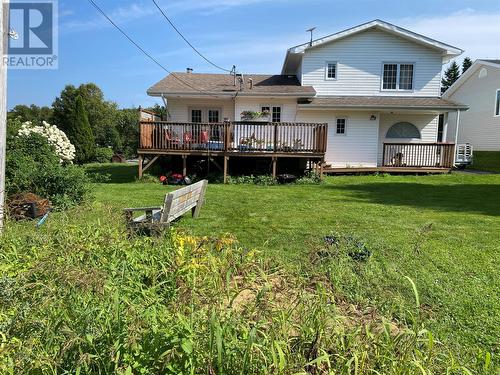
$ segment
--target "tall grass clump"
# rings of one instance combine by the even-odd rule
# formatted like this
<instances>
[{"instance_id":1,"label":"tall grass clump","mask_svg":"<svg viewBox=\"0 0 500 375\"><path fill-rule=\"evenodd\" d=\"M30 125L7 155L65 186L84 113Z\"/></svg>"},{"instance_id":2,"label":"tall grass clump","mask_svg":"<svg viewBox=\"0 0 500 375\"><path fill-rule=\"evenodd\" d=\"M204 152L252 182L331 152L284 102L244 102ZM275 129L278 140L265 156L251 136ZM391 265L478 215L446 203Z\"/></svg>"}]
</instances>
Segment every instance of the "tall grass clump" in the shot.
<instances>
[{"instance_id":1,"label":"tall grass clump","mask_svg":"<svg viewBox=\"0 0 500 375\"><path fill-rule=\"evenodd\" d=\"M112 220L80 226L65 224L49 225L39 231L9 229L0 241L0 373L14 374L33 373L49 374L70 373L86 374L103 373L132 374L284 374L299 373L322 374L394 374L469 373L425 327L421 320L414 327L386 319L372 308L370 314L361 313L370 307L354 305L337 296L328 274L321 271L306 275L289 273L262 253L241 246L231 234L219 238L193 237L180 231L172 231L159 238L129 237L119 225L107 224ZM486 355L477 365L489 371Z\"/></svg>"}]
</instances>

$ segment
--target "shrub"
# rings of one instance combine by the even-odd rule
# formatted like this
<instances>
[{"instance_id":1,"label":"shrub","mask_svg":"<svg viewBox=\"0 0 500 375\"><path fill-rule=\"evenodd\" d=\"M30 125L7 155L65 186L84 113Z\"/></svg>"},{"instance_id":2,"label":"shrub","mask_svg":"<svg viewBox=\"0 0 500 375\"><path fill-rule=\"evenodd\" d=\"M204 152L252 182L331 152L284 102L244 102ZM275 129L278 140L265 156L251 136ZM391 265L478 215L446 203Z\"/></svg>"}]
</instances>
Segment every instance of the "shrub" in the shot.
<instances>
[{"instance_id":1,"label":"shrub","mask_svg":"<svg viewBox=\"0 0 500 375\"><path fill-rule=\"evenodd\" d=\"M94 160L95 162L100 163L106 163L110 162L114 154L113 150L109 148L105 147L100 147L95 149Z\"/></svg>"},{"instance_id":2,"label":"shrub","mask_svg":"<svg viewBox=\"0 0 500 375\"><path fill-rule=\"evenodd\" d=\"M64 132L60 130L55 126L43 121L42 126L35 126L30 122L24 122L18 132L18 136L28 136L33 133L38 134L45 138L49 145L53 146L56 154L60 159L60 163L67 162L72 162L75 157L75 147L73 146Z\"/></svg>"},{"instance_id":3,"label":"shrub","mask_svg":"<svg viewBox=\"0 0 500 375\"><path fill-rule=\"evenodd\" d=\"M308 171L307 173L296 181L296 184L319 184L322 182L320 174L316 173L313 171Z\"/></svg>"},{"instance_id":4,"label":"shrub","mask_svg":"<svg viewBox=\"0 0 500 375\"><path fill-rule=\"evenodd\" d=\"M9 137L7 144L6 173L6 190L8 195L21 192L32 192L50 200L55 208L63 209L82 202L88 192L88 179L82 168L69 164L61 164L60 159L54 147L47 142L47 138L37 133L31 132L27 135Z\"/></svg>"},{"instance_id":5,"label":"shrub","mask_svg":"<svg viewBox=\"0 0 500 375\"><path fill-rule=\"evenodd\" d=\"M228 184L251 184L269 186L276 185L277 183L276 179L269 175L250 175L248 176L228 176Z\"/></svg>"}]
</instances>

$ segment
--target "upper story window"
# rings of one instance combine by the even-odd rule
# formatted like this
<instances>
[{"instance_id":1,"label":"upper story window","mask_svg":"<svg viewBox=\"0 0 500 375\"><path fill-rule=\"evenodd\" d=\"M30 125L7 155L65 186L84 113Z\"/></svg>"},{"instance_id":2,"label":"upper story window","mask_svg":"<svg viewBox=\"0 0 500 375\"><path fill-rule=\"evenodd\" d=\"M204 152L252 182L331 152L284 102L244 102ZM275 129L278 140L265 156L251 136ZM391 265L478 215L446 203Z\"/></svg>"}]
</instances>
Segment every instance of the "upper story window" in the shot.
<instances>
[{"instance_id":1,"label":"upper story window","mask_svg":"<svg viewBox=\"0 0 500 375\"><path fill-rule=\"evenodd\" d=\"M414 64L408 63L384 63L383 66L382 89L385 90L413 90L414 70Z\"/></svg>"},{"instance_id":2,"label":"upper story window","mask_svg":"<svg viewBox=\"0 0 500 375\"><path fill-rule=\"evenodd\" d=\"M325 69L325 78L328 80L335 80L337 77L337 63L335 62L326 62Z\"/></svg>"},{"instance_id":3,"label":"upper story window","mask_svg":"<svg viewBox=\"0 0 500 375\"><path fill-rule=\"evenodd\" d=\"M495 116L500 116L500 90L499 88L496 92L495 109Z\"/></svg>"},{"instance_id":4,"label":"upper story window","mask_svg":"<svg viewBox=\"0 0 500 375\"><path fill-rule=\"evenodd\" d=\"M346 126L347 122L346 118L337 118L336 123L336 134L339 135L345 135L346 133Z\"/></svg>"}]
</instances>

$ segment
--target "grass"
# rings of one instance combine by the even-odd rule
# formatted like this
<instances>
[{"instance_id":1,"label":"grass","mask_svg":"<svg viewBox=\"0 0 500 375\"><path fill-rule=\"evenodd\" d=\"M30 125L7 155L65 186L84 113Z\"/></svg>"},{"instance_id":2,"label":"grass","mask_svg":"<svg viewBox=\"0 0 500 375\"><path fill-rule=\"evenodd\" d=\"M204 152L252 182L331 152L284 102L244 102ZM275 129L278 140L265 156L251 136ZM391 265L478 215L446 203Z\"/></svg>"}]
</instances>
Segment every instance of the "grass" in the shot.
<instances>
[{"instance_id":1,"label":"grass","mask_svg":"<svg viewBox=\"0 0 500 375\"><path fill-rule=\"evenodd\" d=\"M500 173L500 151L493 152L495 151L474 151L474 160L473 164L470 168L472 169L492 172L496 172Z\"/></svg>"},{"instance_id":2,"label":"grass","mask_svg":"<svg viewBox=\"0 0 500 375\"><path fill-rule=\"evenodd\" d=\"M325 184L295 186L209 185L206 202L198 221L185 216L174 227L194 236L224 237L224 233L232 233L241 245L235 251L249 254L256 248L258 257L247 260L228 254L221 256L209 246L205 254L184 253L184 262L197 258L201 264L197 278L182 273L171 255L177 247L166 240L127 241L119 219L122 207L158 205L171 188L151 183L135 183L134 166L90 166L94 172L112 174L108 182L95 184L95 203L77 210L53 215L42 231L36 232L30 223L9 225L3 269L12 278L27 278L26 285L42 279L49 289L40 302L54 290L69 299L60 303L83 302L67 291L67 284L74 288L103 288L103 299L87 312L65 311L86 322L109 305L109 314L120 314L115 310L129 306L122 322L107 321L99 315L100 326L109 326L109 335L101 334L103 348L115 347L133 331L142 346L134 349L121 343L125 353L139 363L135 367L170 373L211 368L217 373L232 373L220 360L245 373L279 372L354 373L369 373L371 368L383 373L422 373L419 366L427 373L466 373L462 365L477 373L496 372L500 314L499 292L500 175L388 176L357 176L328 178ZM169 353L173 364L185 367L168 370L149 367L151 362L133 355L154 357L159 349ZM161 329L148 339L157 344L156 350L147 347L141 324L154 330L165 324L175 327L167 332ZM61 345L77 344L71 338L85 337L86 330L75 326L61 337ZM349 254L361 243L372 255L366 262L355 262ZM397 335L381 334L377 328L384 319L396 327ZM233 310L208 308L225 304L226 295L232 295L237 306ZM341 241L337 247L326 247L322 238L332 234ZM298 316L286 323L292 301L297 301ZM54 309L53 326L46 329L49 334L56 328L59 310ZM262 305L262 295L273 290L269 305ZM44 267L51 270L49 259L58 259L50 275L43 274ZM180 344L175 349L163 347L162 340ZM78 284L83 278L76 270L90 275L84 285ZM92 352L91 347L79 346L78 351ZM96 298L85 289L87 302ZM363 334L367 321L373 329ZM0 314L8 315L14 312L0 309ZM115 333L126 326L129 333ZM245 300L243 290L252 290ZM427 335L422 327L429 329L434 336ZM124 363L117 371L128 371ZM339 326L339 319L351 322ZM54 362L55 354L45 353ZM159 313L164 305L168 314ZM115 301L123 297L124 306Z\"/></svg>"}]
</instances>

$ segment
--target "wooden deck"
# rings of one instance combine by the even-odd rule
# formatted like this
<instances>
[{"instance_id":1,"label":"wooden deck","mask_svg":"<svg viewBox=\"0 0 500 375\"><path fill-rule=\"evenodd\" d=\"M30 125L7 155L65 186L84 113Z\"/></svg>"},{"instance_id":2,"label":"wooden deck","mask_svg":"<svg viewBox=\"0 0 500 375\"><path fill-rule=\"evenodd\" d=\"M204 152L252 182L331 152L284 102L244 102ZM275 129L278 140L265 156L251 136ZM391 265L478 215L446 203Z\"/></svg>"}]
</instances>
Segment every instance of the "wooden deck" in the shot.
<instances>
[{"instance_id":1,"label":"wooden deck","mask_svg":"<svg viewBox=\"0 0 500 375\"><path fill-rule=\"evenodd\" d=\"M202 123L193 123L160 121L157 116L141 112L140 126L140 143L138 151L139 159L139 177L162 155L181 156L183 163L183 175L187 174L187 157L192 156L204 156L223 172L226 182L229 159L239 157L270 158L272 165L272 176L276 177L278 158L304 158L308 160L310 167L320 174L378 173L447 173L453 168L455 149L455 145L450 143L383 143L382 162L379 167L367 167L332 168L324 163L327 146L328 132L328 123L279 123L248 121L244 122ZM219 165L213 157L223 158L223 166ZM145 157L149 161L144 165Z\"/></svg>"},{"instance_id":2,"label":"wooden deck","mask_svg":"<svg viewBox=\"0 0 500 375\"><path fill-rule=\"evenodd\" d=\"M374 173L379 173L402 174L446 174L450 172L452 168L430 167L366 167L344 168L335 168L327 167L323 169L323 173L328 174L351 174Z\"/></svg>"},{"instance_id":3,"label":"wooden deck","mask_svg":"<svg viewBox=\"0 0 500 375\"><path fill-rule=\"evenodd\" d=\"M288 123L252 122L194 123L170 122L142 118L140 122L139 169L139 177L161 155L175 155L183 157L184 173L186 169L186 157L191 156L220 156L224 158L224 181L227 177L228 160L232 157L270 157L273 165L273 176L276 176L276 165L278 158L305 158L314 162L320 170L326 152L328 124L314 123ZM143 167L143 160L145 156L153 157L147 165Z\"/></svg>"}]
</instances>

